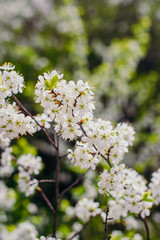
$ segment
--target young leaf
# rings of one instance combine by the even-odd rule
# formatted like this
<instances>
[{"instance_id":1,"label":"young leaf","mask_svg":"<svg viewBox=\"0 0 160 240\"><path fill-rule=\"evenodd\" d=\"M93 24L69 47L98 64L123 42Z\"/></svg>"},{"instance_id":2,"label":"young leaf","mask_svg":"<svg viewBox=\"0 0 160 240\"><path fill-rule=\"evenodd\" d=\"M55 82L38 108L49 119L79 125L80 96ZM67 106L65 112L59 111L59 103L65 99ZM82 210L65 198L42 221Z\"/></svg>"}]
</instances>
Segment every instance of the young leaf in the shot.
<instances>
[{"instance_id":1,"label":"young leaf","mask_svg":"<svg viewBox=\"0 0 160 240\"><path fill-rule=\"evenodd\" d=\"M51 90L57 86L58 80L58 75L53 76L50 80L48 79L46 79L45 84L46 90Z\"/></svg>"}]
</instances>

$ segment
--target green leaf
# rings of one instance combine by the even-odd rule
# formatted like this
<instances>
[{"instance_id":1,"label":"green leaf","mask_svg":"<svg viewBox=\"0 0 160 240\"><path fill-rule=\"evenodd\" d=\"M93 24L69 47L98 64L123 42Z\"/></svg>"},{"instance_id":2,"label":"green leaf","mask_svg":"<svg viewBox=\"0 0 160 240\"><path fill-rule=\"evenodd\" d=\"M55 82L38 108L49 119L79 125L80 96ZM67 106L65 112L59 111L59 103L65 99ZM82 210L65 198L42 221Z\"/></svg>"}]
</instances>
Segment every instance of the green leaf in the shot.
<instances>
[{"instance_id":1,"label":"green leaf","mask_svg":"<svg viewBox=\"0 0 160 240\"><path fill-rule=\"evenodd\" d=\"M143 196L142 200L148 202L154 202L154 198L152 197L151 196L151 190L149 190L143 194Z\"/></svg>"},{"instance_id":2,"label":"green leaf","mask_svg":"<svg viewBox=\"0 0 160 240\"><path fill-rule=\"evenodd\" d=\"M149 190L143 194L143 198L141 199L145 199L151 195L151 190Z\"/></svg>"},{"instance_id":3,"label":"green leaf","mask_svg":"<svg viewBox=\"0 0 160 240\"><path fill-rule=\"evenodd\" d=\"M58 80L58 75L53 76L50 80L48 79L46 79L45 84L46 90L51 90L57 86Z\"/></svg>"},{"instance_id":4,"label":"green leaf","mask_svg":"<svg viewBox=\"0 0 160 240\"><path fill-rule=\"evenodd\" d=\"M150 197L148 198L143 200L143 201L150 202L154 202L156 200L154 198Z\"/></svg>"}]
</instances>

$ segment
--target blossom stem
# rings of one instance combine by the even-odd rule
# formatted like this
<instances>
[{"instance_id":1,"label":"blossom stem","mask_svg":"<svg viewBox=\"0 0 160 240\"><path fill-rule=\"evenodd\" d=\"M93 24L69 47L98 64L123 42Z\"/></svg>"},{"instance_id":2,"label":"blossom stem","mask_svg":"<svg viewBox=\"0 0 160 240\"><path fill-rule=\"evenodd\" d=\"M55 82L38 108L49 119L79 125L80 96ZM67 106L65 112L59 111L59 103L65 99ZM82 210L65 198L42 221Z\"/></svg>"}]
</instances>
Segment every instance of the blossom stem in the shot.
<instances>
[{"instance_id":1,"label":"blossom stem","mask_svg":"<svg viewBox=\"0 0 160 240\"><path fill-rule=\"evenodd\" d=\"M144 224L147 236L147 240L151 240L149 227L148 224L147 219L146 218L142 218L142 217L139 213L139 217Z\"/></svg>"},{"instance_id":2,"label":"blossom stem","mask_svg":"<svg viewBox=\"0 0 160 240\"><path fill-rule=\"evenodd\" d=\"M44 127L40 124L38 122L33 116L22 104L12 92L12 95L14 99L21 109L35 121L38 126L39 126L46 136L51 144L52 144L55 149L57 150L57 148L54 141L53 141L49 135Z\"/></svg>"},{"instance_id":3,"label":"blossom stem","mask_svg":"<svg viewBox=\"0 0 160 240\"><path fill-rule=\"evenodd\" d=\"M58 208L59 202L59 185L60 169L60 161L59 146L59 137L57 134L57 158L56 173L56 194L55 209L54 220L53 229L54 237L56 238L57 221Z\"/></svg>"}]
</instances>

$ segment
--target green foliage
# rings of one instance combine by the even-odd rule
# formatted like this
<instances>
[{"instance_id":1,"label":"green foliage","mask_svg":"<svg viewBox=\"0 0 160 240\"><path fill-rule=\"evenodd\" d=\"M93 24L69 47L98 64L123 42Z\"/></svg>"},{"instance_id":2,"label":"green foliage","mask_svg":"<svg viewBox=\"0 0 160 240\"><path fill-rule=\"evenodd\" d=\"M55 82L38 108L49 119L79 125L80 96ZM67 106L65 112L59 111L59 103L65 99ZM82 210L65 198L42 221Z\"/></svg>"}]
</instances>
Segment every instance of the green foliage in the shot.
<instances>
[{"instance_id":1,"label":"green foliage","mask_svg":"<svg viewBox=\"0 0 160 240\"><path fill-rule=\"evenodd\" d=\"M54 89L57 85L58 81L58 75L53 76L51 79L47 79L45 80L45 84L46 90L50 90Z\"/></svg>"},{"instance_id":2,"label":"green foliage","mask_svg":"<svg viewBox=\"0 0 160 240\"><path fill-rule=\"evenodd\" d=\"M153 202L154 200L151 196L151 190L149 190L144 194L142 199L145 201L149 202Z\"/></svg>"},{"instance_id":3,"label":"green foliage","mask_svg":"<svg viewBox=\"0 0 160 240\"><path fill-rule=\"evenodd\" d=\"M35 147L32 145L30 145L26 138L23 137L21 138L17 141L15 145L12 145L13 150L13 154L17 156L21 155L22 154L26 154L31 153L31 154L36 156L37 155L37 151L36 147Z\"/></svg>"}]
</instances>

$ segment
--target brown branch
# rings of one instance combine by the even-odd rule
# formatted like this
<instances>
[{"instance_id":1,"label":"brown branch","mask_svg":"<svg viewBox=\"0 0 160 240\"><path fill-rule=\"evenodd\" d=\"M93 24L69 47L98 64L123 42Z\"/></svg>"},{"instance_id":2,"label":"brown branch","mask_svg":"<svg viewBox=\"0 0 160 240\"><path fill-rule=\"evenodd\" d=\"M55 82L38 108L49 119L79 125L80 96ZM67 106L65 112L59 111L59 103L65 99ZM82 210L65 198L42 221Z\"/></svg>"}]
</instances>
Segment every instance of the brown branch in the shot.
<instances>
[{"instance_id":1,"label":"brown branch","mask_svg":"<svg viewBox=\"0 0 160 240\"><path fill-rule=\"evenodd\" d=\"M37 188L37 189L41 194L43 198L49 207L50 209L53 213L54 214L55 214L55 210L51 203L43 191L42 188L38 187Z\"/></svg>"},{"instance_id":2,"label":"brown branch","mask_svg":"<svg viewBox=\"0 0 160 240\"><path fill-rule=\"evenodd\" d=\"M106 210L106 217L104 225L105 223L105 229L106 239L109 240L111 239L111 236L108 235L108 227L107 223L108 225L108 220L110 220L110 218L108 218L109 211L109 207L107 207Z\"/></svg>"},{"instance_id":3,"label":"brown branch","mask_svg":"<svg viewBox=\"0 0 160 240\"><path fill-rule=\"evenodd\" d=\"M148 224L147 219L146 218L142 218L142 217L139 213L139 217L140 219L144 224L147 236L147 240L151 240L149 227Z\"/></svg>"},{"instance_id":4,"label":"brown branch","mask_svg":"<svg viewBox=\"0 0 160 240\"><path fill-rule=\"evenodd\" d=\"M14 99L21 109L34 120L37 125L39 126L46 136L51 144L52 144L55 149L57 150L57 148L54 141L53 141L49 135L44 127L40 124L38 122L33 116L22 104L16 97L12 92L12 95Z\"/></svg>"},{"instance_id":5,"label":"brown branch","mask_svg":"<svg viewBox=\"0 0 160 240\"><path fill-rule=\"evenodd\" d=\"M63 154L65 155L60 156L60 158L64 158L67 157L68 154Z\"/></svg>"},{"instance_id":6,"label":"brown branch","mask_svg":"<svg viewBox=\"0 0 160 240\"><path fill-rule=\"evenodd\" d=\"M109 165L112 169L112 166L109 160L109 157L107 155L107 159L105 156L99 152L99 154L105 161L106 159L106 161Z\"/></svg>"},{"instance_id":7,"label":"brown branch","mask_svg":"<svg viewBox=\"0 0 160 240\"><path fill-rule=\"evenodd\" d=\"M59 148L59 137L57 134L57 158L56 173L56 195L55 210L54 220L53 229L54 237L56 238L57 221L58 208L59 202L59 185L60 169L60 163Z\"/></svg>"},{"instance_id":8,"label":"brown branch","mask_svg":"<svg viewBox=\"0 0 160 240\"><path fill-rule=\"evenodd\" d=\"M115 146L111 146L108 150L107 154L107 158L103 155L100 153L100 154L102 157L103 158L106 160L110 167L112 167L112 165L111 165L109 157L110 157L110 153L111 149Z\"/></svg>"},{"instance_id":9,"label":"brown branch","mask_svg":"<svg viewBox=\"0 0 160 240\"><path fill-rule=\"evenodd\" d=\"M71 240L82 232L88 225L92 219L94 217L90 217L88 221L85 223L81 229L73 234L72 237L71 237L67 240Z\"/></svg>"},{"instance_id":10,"label":"brown branch","mask_svg":"<svg viewBox=\"0 0 160 240\"><path fill-rule=\"evenodd\" d=\"M80 182L81 178L82 180L84 176L89 169L77 179L74 181L76 182L74 182L62 192L59 194L59 198L60 198L67 192Z\"/></svg>"},{"instance_id":11,"label":"brown branch","mask_svg":"<svg viewBox=\"0 0 160 240\"><path fill-rule=\"evenodd\" d=\"M87 136L88 138L88 136L85 130L83 129L82 124L81 122L77 124L80 126L80 127L85 136Z\"/></svg>"}]
</instances>

